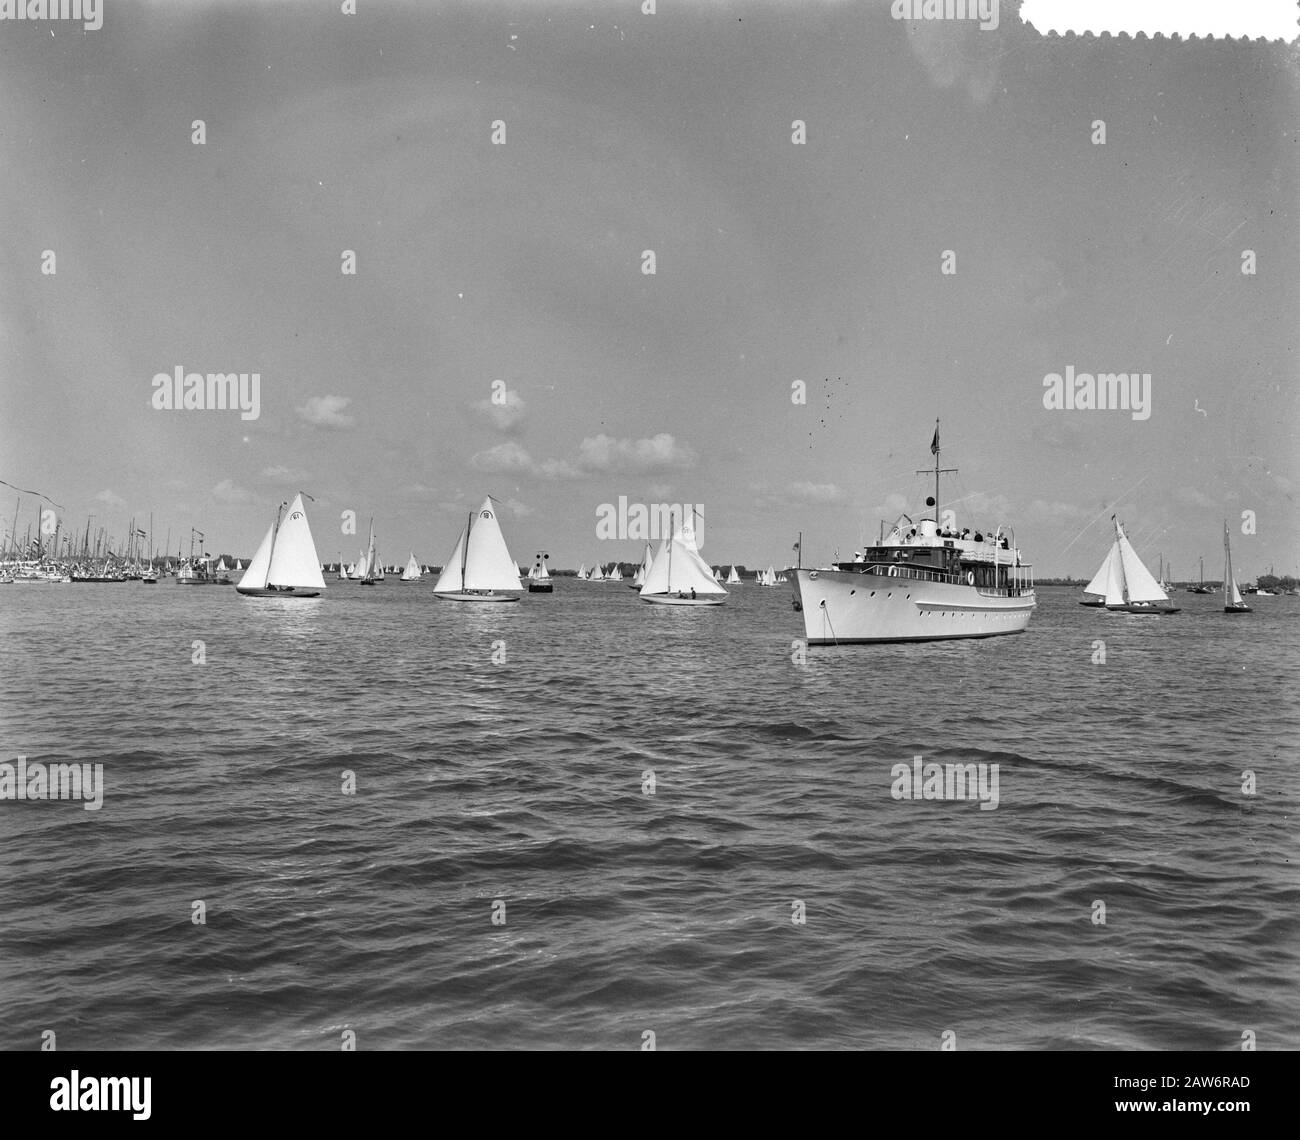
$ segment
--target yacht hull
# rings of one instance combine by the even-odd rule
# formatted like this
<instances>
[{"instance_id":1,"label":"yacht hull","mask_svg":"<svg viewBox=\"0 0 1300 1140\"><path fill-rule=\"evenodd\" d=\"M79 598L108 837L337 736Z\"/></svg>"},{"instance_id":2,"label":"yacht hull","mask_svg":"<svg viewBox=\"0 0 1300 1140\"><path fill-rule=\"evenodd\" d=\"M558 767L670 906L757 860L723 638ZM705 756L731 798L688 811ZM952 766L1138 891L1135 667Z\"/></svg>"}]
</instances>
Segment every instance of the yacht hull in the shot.
<instances>
[{"instance_id":1,"label":"yacht hull","mask_svg":"<svg viewBox=\"0 0 1300 1140\"><path fill-rule=\"evenodd\" d=\"M435 597L441 600L479 602L512 602L519 601L520 593L487 591L479 592L471 592L443 592L435 593Z\"/></svg>"},{"instance_id":2,"label":"yacht hull","mask_svg":"<svg viewBox=\"0 0 1300 1140\"><path fill-rule=\"evenodd\" d=\"M684 606L714 606L723 604L726 596L697 596L696 598L680 597L674 594L643 594L639 596L643 601L654 604Z\"/></svg>"},{"instance_id":3,"label":"yacht hull","mask_svg":"<svg viewBox=\"0 0 1300 1140\"><path fill-rule=\"evenodd\" d=\"M1037 602L1032 589L1009 596L963 584L892 577L885 574L847 571L799 569L793 572L793 588L798 611L802 612L806 641L812 645L941 640L991 637L1024 632Z\"/></svg>"},{"instance_id":4,"label":"yacht hull","mask_svg":"<svg viewBox=\"0 0 1300 1140\"><path fill-rule=\"evenodd\" d=\"M280 588L262 587L245 587L237 585L236 590L239 594L250 597L299 598L308 598L319 597L321 590L314 588L284 587Z\"/></svg>"}]
</instances>

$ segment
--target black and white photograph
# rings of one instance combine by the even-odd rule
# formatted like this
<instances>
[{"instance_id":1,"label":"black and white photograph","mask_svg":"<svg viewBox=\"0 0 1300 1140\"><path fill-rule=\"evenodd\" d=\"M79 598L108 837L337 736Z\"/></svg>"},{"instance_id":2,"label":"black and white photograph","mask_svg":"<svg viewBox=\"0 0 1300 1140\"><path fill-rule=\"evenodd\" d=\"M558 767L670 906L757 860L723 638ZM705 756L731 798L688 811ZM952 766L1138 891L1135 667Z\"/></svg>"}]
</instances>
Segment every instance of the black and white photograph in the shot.
<instances>
[{"instance_id":1,"label":"black and white photograph","mask_svg":"<svg viewBox=\"0 0 1300 1140\"><path fill-rule=\"evenodd\" d=\"M149 1115L130 1054L703 1051L1217 1054L1217 1087L1190 1087L1175 1064L1139 1066L1102 1094L1110 1114L1244 1114L1247 1054L1300 1049L1300 890L1293 825L1300 796L1300 321L1300 8L1233 34L1137 34L1052 24L1043 0L0 0L0 1050L50 1054L58 1079L22 1094L47 1110Z\"/></svg>"}]
</instances>

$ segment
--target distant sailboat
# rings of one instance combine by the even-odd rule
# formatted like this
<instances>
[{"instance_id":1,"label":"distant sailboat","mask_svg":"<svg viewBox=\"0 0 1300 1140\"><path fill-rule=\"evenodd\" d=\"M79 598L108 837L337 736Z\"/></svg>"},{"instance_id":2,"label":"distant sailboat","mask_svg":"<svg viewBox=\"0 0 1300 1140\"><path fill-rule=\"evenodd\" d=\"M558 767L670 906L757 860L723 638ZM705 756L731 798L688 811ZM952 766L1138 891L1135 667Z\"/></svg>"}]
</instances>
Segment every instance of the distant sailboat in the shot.
<instances>
[{"instance_id":1,"label":"distant sailboat","mask_svg":"<svg viewBox=\"0 0 1300 1140\"><path fill-rule=\"evenodd\" d=\"M594 566L593 570L589 572L587 580L593 582L604 581L604 575L599 563Z\"/></svg>"},{"instance_id":2,"label":"distant sailboat","mask_svg":"<svg viewBox=\"0 0 1300 1140\"><path fill-rule=\"evenodd\" d=\"M546 564L550 554L543 551L536 554L534 564L528 575L528 592L533 593L553 593L553 582L549 574Z\"/></svg>"},{"instance_id":3,"label":"distant sailboat","mask_svg":"<svg viewBox=\"0 0 1300 1140\"><path fill-rule=\"evenodd\" d=\"M585 581L588 573L584 562L577 571L576 578L580 581Z\"/></svg>"},{"instance_id":4,"label":"distant sailboat","mask_svg":"<svg viewBox=\"0 0 1300 1140\"><path fill-rule=\"evenodd\" d=\"M728 592L713 579L712 573L697 551L689 530L681 531L670 529L670 535L662 541L640 591L641 599L651 603L675 605L719 605L724 603Z\"/></svg>"},{"instance_id":5,"label":"distant sailboat","mask_svg":"<svg viewBox=\"0 0 1300 1140\"><path fill-rule=\"evenodd\" d=\"M645 546L642 564L637 569L631 582L625 583L629 588L640 589L648 577L653 564L653 552L648 542Z\"/></svg>"},{"instance_id":6,"label":"distant sailboat","mask_svg":"<svg viewBox=\"0 0 1300 1140\"><path fill-rule=\"evenodd\" d=\"M382 580L382 569L378 567L372 516L370 525L368 549L365 555L364 567L361 572L361 579L360 584L373 586L377 580Z\"/></svg>"},{"instance_id":7,"label":"distant sailboat","mask_svg":"<svg viewBox=\"0 0 1300 1140\"><path fill-rule=\"evenodd\" d=\"M1116 539L1114 548L1118 553L1117 557L1108 559L1109 566L1105 605L1108 610L1140 614L1163 614L1179 612L1178 608L1170 606L1168 596L1142 562L1124 533L1119 522L1115 520Z\"/></svg>"},{"instance_id":8,"label":"distant sailboat","mask_svg":"<svg viewBox=\"0 0 1300 1140\"><path fill-rule=\"evenodd\" d=\"M463 531L434 588L435 596L445 600L474 601L517 601L522 593L517 565L510 556L490 496L476 514L471 514Z\"/></svg>"},{"instance_id":9,"label":"distant sailboat","mask_svg":"<svg viewBox=\"0 0 1300 1140\"><path fill-rule=\"evenodd\" d=\"M1195 594L1209 594L1213 592L1211 588L1205 585L1204 581L1203 562L1203 556L1199 560L1199 585L1187 587L1187 592Z\"/></svg>"},{"instance_id":10,"label":"distant sailboat","mask_svg":"<svg viewBox=\"0 0 1300 1140\"><path fill-rule=\"evenodd\" d=\"M617 582L622 581L624 577L617 562L612 564L610 570L605 576L605 580Z\"/></svg>"},{"instance_id":11,"label":"distant sailboat","mask_svg":"<svg viewBox=\"0 0 1300 1140\"><path fill-rule=\"evenodd\" d=\"M337 575L337 580L344 581L349 577L349 572L343 563L340 550L340 553Z\"/></svg>"},{"instance_id":12,"label":"distant sailboat","mask_svg":"<svg viewBox=\"0 0 1300 1140\"><path fill-rule=\"evenodd\" d=\"M400 582L417 581L421 579L421 571L420 566L412 551L405 568L401 575Z\"/></svg>"},{"instance_id":13,"label":"distant sailboat","mask_svg":"<svg viewBox=\"0 0 1300 1140\"><path fill-rule=\"evenodd\" d=\"M248 596L299 597L315 597L326 588L300 492L290 505L288 514L281 523L281 508L236 588L239 593Z\"/></svg>"},{"instance_id":14,"label":"distant sailboat","mask_svg":"<svg viewBox=\"0 0 1300 1140\"><path fill-rule=\"evenodd\" d=\"M1224 526L1224 541L1225 563L1223 590L1224 612L1229 614L1236 613L1249 613L1254 611L1244 603L1233 574L1231 556L1228 525L1225 519Z\"/></svg>"},{"instance_id":15,"label":"distant sailboat","mask_svg":"<svg viewBox=\"0 0 1300 1140\"><path fill-rule=\"evenodd\" d=\"M725 585L736 585L741 584L742 580L739 575L736 565L733 564L725 581Z\"/></svg>"}]
</instances>

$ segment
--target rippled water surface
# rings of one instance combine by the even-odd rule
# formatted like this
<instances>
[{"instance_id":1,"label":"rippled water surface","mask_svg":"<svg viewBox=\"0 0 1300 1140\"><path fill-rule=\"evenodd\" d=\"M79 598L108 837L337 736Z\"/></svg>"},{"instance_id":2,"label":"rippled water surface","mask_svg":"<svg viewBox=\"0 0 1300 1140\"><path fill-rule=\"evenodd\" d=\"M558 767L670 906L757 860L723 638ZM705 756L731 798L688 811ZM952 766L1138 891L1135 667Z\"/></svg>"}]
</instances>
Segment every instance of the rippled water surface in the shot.
<instances>
[{"instance_id":1,"label":"rippled water surface","mask_svg":"<svg viewBox=\"0 0 1300 1140\"><path fill-rule=\"evenodd\" d=\"M936 1047L947 1029L962 1048L1060 1047L1235 1048L1248 1028L1262 1047L1298 1047L1300 891L1292 826L1298 793L1297 597L1258 598L1253 616L1223 616L1218 598L1178 595L1183 613L1160 619L1079 608L1075 591L1047 589L1025 636L943 644L811 649L803 666L791 659L800 627L785 590L742 586L717 610L646 606L623 586L559 580L555 593L506 606L438 603L429 584L333 585L320 601L247 600L226 589L128 584L0 587L0 761L103 763L106 794L99 812L75 802L0 802L0 1047L37 1048L47 1028L68 1048L331 1048L349 1028L361 1047L639 1047L648 1029L659 1047ZM891 769L918 754L927 761L999 764L999 804L894 800ZM1243 771L1256 773L1257 794L1243 795Z\"/></svg>"}]
</instances>

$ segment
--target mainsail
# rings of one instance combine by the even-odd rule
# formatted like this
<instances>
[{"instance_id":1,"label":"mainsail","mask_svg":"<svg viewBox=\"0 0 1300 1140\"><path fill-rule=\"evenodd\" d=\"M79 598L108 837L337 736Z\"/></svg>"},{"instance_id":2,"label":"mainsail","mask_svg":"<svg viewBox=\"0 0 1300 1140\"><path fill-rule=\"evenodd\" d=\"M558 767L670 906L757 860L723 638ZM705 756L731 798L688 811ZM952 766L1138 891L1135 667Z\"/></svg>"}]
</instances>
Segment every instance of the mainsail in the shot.
<instances>
[{"instance_id":1,"label":"mainsail","mask_svg":"<svg viewBox=\"0 0 1300 1140\"><path fill-rule=\"evenodd\" d=\"M401 577L401 581L410 581L420 579L421 575L420 567L412 551Z\"/></svg>"},{"instance_id":2,"label":"mainsail","mask_svg":"<svg viewBox=\"0 0 1300 1140\"><path fill-rule=\"evenodd\" d=\"M1228 527L1225 520L1224 527L1225 565L1224 586L1224 606L1243 606L1243 599L1233 575Z\"/></svg>"},{"instance_id":3,"label":"mainsail","mask_svg":"<svg viewBox=\"0 0 1300 1140\"><path fill-rule=\"evenodd\" d=\"M1124 584L1125 602L1148 602L1169 601L1168 596L1139 558L1117 521L1116 525L1117 541Z\"/></svg>"}]
</instances>

